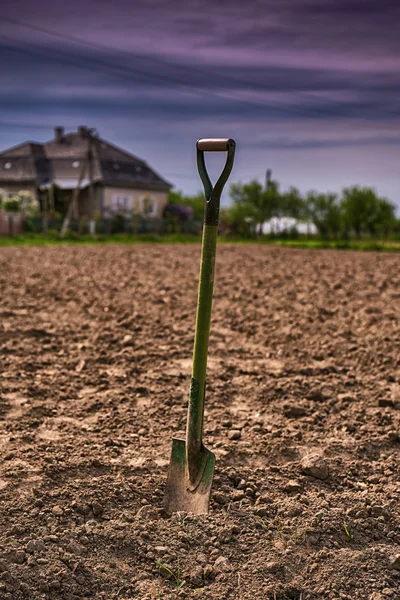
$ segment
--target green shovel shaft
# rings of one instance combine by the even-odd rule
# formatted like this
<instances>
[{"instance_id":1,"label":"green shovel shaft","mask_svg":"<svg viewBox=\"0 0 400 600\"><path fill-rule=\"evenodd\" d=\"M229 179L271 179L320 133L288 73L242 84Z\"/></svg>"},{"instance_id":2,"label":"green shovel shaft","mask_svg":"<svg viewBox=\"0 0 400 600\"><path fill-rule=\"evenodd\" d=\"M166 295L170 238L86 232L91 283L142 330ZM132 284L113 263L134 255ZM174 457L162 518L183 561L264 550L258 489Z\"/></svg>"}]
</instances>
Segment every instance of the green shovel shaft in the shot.
<instances>
[{"instance_id":1,"label":"green shovel shaft","mask_svg":"<svg viewBox=\"0 0 400 600\"><path fill-rule=\"evenodd\" d=\"M203 231L201 261L195 334L192 376L189 397L188 426L187 434L189 446L199 451L202 437L205 391L208 348L212 306L217 233L218 226L204 225Z\"/></svg>"}]
</instances>

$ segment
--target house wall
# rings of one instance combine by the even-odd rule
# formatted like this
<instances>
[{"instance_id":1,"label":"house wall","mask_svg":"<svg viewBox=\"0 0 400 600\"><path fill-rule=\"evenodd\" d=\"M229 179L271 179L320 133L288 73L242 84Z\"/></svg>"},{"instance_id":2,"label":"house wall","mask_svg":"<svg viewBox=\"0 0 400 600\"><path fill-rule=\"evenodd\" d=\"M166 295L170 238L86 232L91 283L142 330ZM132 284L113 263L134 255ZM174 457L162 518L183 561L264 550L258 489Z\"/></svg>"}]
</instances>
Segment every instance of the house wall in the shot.
<instances>
[{"instance_id":1,"label":"house wall","mask_svg":"<svg viewBox=\"0 0 400 600\"><path fill-rule=\"evenodd\" d=\"M37 191L35 185L31 184L18 183L12 182L14 183L4 183L0 182L0 189L2 189L5 195L12 195L16 194L22 190L30 192L35 199L37 199Z\"/></svg>"},{"instance_id":2,"label":"house wall","mask_svg":"<svg viewBox=\"0 0 400 600\"><path fill-rule=\"evenodd\" d=\"M93 216L96 217L96 214L101 214L102 210L102 201L103 189L99 186L95 185L93 189L93 206L92 208L93 212ZM89 188L85 188L80 191L79 200L79 212L80 216L89 216Z\"/></svg>"},{"instance_id":3,"label":"house wall","mask_svg":"<svg viewBox=\"0 0 400 600\"><path fill-rule=\"evenodd\" d=\"M78 200L78 207L79 217L88 216L89 214L89 191L88 186L80 190ZM95 217L97 212L100 215L102 206L102 188L95 185L93 191L93 216ZM74 191L73 189L68 189L64 190L58 189L57 194L58 198L63 198L64 206L64 210L66 210L73 197Z\"/></svg>"},{"instance_id":4,"label":"house wall","mask_svg":"<svg viewBox=\"0 0 400 600\"><path fill-rule=\"evenodd\" d=\"M168 192L164 192L147 190L137 190L130 188L110 187L106 186L103 190L102 206L103 210L112 209L117 197L121 198L130 198L132 204L131 209L138 213L142 213L143 211L145 198L150 198L155 203L154 210L151 216L162 217L162 213L164 208L168 202Z\"/></svg>"}]
</instances>

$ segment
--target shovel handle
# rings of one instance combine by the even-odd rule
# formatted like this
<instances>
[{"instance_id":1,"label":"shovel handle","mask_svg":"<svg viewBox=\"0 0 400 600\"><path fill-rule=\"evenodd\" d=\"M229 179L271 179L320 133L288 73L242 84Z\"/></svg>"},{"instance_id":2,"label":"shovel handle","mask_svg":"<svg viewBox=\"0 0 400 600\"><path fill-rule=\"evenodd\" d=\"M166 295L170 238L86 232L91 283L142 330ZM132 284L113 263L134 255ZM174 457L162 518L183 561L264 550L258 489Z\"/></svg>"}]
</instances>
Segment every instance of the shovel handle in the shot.
<instances>
[{"instance_id":1,"label":"shovel handle","mask_svg":"<svg viewBox=\"0 0 400 600\"><path fill-rule=\"evenodd\" d=\"M192 375L189 398L186 447L188 472L190 484L194 486L199 477L199 461L201 457L206 377L208 347L211 317L217 233L218 228L220 199L222 191L232 169L235 150L235 142L231 139L205 139L197 141L197 159L199 172L204 188L206 198L204 223L202 239L202 247L194 346ZM204 151L223 151L227 151L227 158L225 166L217 182L213 187L207 172L204 159Z\"/></svg>"},{"instance_id":2,"label":"shovel handle","mask_svg":"<svg viewBox=\"0 0 400 600\"><path fill-rule=\"evenodd\" d=\"M223 188L232 170L236 145L234 140L230 138L217 139L213 138L198 139L196 146L197 150L197 162L199 174L203 184L205 194L206 202L204 221L204 225L218 226L219 218L219 213L220 199ZM220 176L213 187L206 169L204 155L204 151L227 151L227 156L226 163Z\"/></svg>"},{"instance_id":3,"label":"shovel handle","mask_svg":"<svg viewBox=\"0 0 400 600\"><path fill-rule=\"evenodd\" d=\"M205 138L197 140L197 149L203 151L228 151L228 145L231 140L227 138Z\"/></svg>"}]
</instances>

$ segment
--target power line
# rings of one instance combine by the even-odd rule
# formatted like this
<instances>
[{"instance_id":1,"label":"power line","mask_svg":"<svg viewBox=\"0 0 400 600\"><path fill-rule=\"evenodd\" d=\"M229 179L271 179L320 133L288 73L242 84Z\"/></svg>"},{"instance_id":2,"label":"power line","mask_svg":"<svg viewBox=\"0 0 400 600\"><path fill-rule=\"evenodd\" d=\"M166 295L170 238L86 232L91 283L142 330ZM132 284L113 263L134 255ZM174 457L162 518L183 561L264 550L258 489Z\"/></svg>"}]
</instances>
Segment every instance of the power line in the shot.
<instances>
[{"instance_id":1,"label":"power line","mask_svg":"<svg viewBox=\"0 0 400 600\"><path fill-rule=\"evenodd\" d=\"M265 102L249 98L245 99L232 95L232 90L223 87L219 90L201 88L185 81L159 74L153 75L136 67L118 66L100 59L80 56L80 61L85 60L87 64L78 64L76 55L72 55L57 49L33 50L31 45L24 44L25 48L15 46L15 39L2 35L2 38L13 45L7 47L11 51L60 60L71 64L80 69L103 72L107 75L128 81L126 75L133 76L138 80L158 86L162 83L166 84L170 89L182 87L185 91L208 97L213 96L219 99L228 99L235 104L256 107L268 110L280 111L274 117L290 116L292 114L298 114L303 116L322 117L326 116L326 112L320 107L300 107L293 105L274 104L269 101ZM69 41L98 49L110 51L114 50L106 45L87 41L83 39L46 28L25 23L21 21L4 16L0 16L0 20L11 24L20 26L50 35L63 38ZM118 50L113 52L125 57L131 56L159 64L181 68L186 68L185 65L178 65L156 57L145 57L137 53L128 53ZM216 75L221 79L247 86L250 82L241 80L225 75ZM323 104L328 104L328 101L300 91L300 95L312 98L313 102L318 101ZM355 118L359 122L370 122L370 119L354 115L342 115L346 118ZM188 69L207 74L207 71L196 66L189 66ZM334 103L330 102L331 106L340 102L336 98ZM259 83L254 84L259 88Z\"/></svg>"},{"instance_id":2,"label":"power line","mask_svg":"<svg viewBox=\"0 0 400 600\"><path fill-rule=\"evenodd\" d=\"M36 124L24 122L19 122L21 121L16 122L0 121L0 127L20 128L28 129L26 128L38 129L50 129L48 128L52 126L41 124Z\"/></svg>"},{"instance_id":3,"label":"power line","mask_svg":"<svg viewBox=\"0 0 400 600\"><path fill-rule=\"evenodd\" d=\"M111 70L104 61L100 61L96 59L83 59L92 64L79 64L76 60L76 56L68 54L62 51L52 49L50 56L48 51L42 51L37 49L33 50L24 43L20 41L21 47L13 46L7 48L13 52L54 59L55 55L68 64L72 64L77 68L92 71L97 70L111 76L121 78L126 81L126 76L123 71L142 79L144 78L156 85L163 81L171 88L184 87L186 91L199 94L208 97L211 95L224 98L226 94L213 90L206 90L187 84L178 83L170 78L162 77L155 77L132 68L111 66ZM289 108L289 112L292 111L304 114L304 110L294 107L285 107L236 98L229 98L234 102L248 106L255 106L266 109L276 109L283 111ZM13 43L16 41L8 36L0 35L0 39ZM103 68L103 64L107 66L107 69ZM96 69L92 67L96 64Z\"/></svg>"},{"instance_id":4,"label":"power line","mask_svg":"<svg viewBox=\"0 0 400 600\"><path fill-rule=\"evenodd\" d=\"M0 21L19 26L48 35L88 47L108 52L112 51L115 54L129 59L134 58L142 60L163 66L185 69L191 73L194 71L202 74L208 77L211 75L216 76L220 80L245 86L252 86L256 88L260 91L272 91L258 82L250 80L245 80L223 73L218 73L202 68L197 65L186 65L169 61L156 56L150 56L140 53L131 51L127 52L122 50L113 48L107 45L96 42L91 42L80 37L51 29L45 27L24 22L18 19L11 18L4 15L0 15ZM298 94L311 99L323 103L328 101L312 93L299 90ZM283 93L295 96L295 92L284 91ZM336 98L334 102L347 102Z\"/></svg>"},{"instance_id":5,"label":"power line","mask_svg":"<svg viewBox=\"0 0 400 600\"><path fill-rule=\"evenodd\" d=\"M96 70L112 76L121 77L126 81L126 74L131 75L156 85L164 82L171 88L181 87L190 92L200 94L207 97L211 95L224 98L228 95L230 100L239 104L267 109L276 109L284 113L312 114L312 116L316 116L317 110L305 107L301 108L294 106L287 105L283 106L269 102L262 102L255 100L232 97L232 91L222 87L225 91L220 91L213 89L209 90L163 75L152 75L137 68L125 66L116 66L98 58L88 58L80 56L79 59L84 60L90 64L78 64L76 55L72 55L58 49L51 48L51 52L41 50L36 48L33 50L31 46L23 42L19 42L20 47L15 46L15 39L0 34L0 38L12 44L8 49L18 53L27 53L33 56L37 56L54 59L56 55L62 59L69 62L73 61L74 66L79 68L93 71L93 65L96 65ZM111 49L101 44L93 44L65 34L61 34L63 38L94 47ZM52 35L58 35L58 33L39 27L22 25L31 29L48 32ZM10 20L0 16L0 20Z\"/></svg>"},{"instance_id":6,"label":"power line","mask_svg":"<svg viewBox=\"0 0 400 600\"><path fill-rule=\"evenodd\" d=\"M9 37L2 34L0 34L0 39L7 41L13 45L7 47L7 50L18 53L27 54L42 57L53 60L54 58L63 60L66 64L72 65L80 69L89 70L93 72L95 70L102 72L108 75L115 76L126 80L126 76L121 72L128 69L125 67L116 67L111 64L111 71L107 68L102 68L104 64L108 68L108 64L97 59L86 58L82 56L78 58L76 55L72 55L60 50L51 49L51 53L44 47L43 51L39 48L32 49L29 45L23 42L19 41L19 46L14 45L15 44L15 39ZM131 68L128 70L137 76L147 79L150 79L150 82L154 83L154 78L145 73L136 72ZM83 59L87 64L78 64L77 59L82 61ZM94 64L97 68L96 69L92 68Z\"/></svg>"},{"instance_id":7,"label":"power line","mask_svg":"<svg viewBox=\"0 0 400 600\"><path fill-rule=\"evenodd\" d=\"M223 80L230 83L234 83L242 85L251 85L265 91L265 86L260 86L259 82L244 80L220 72L216 73L202 68L197 65L190 65L178 64L161 58L156 56L150 56L131 51L127 52L119 49L111 48L110 46L96 42L90 42L82 38L40 26L31 24L12 18L0 15L0 21L19 26L35 31L49 35L92 48L108 52L110 51L125 58L138 58L148 62L170 67L177 67L181 69L185 69L191 73L194 71L200 73L209 77L211 75L217 76L219 80ZM299 92L307 95L315 99L324 101L307 92Z\"/></svg>"}]
</instances>

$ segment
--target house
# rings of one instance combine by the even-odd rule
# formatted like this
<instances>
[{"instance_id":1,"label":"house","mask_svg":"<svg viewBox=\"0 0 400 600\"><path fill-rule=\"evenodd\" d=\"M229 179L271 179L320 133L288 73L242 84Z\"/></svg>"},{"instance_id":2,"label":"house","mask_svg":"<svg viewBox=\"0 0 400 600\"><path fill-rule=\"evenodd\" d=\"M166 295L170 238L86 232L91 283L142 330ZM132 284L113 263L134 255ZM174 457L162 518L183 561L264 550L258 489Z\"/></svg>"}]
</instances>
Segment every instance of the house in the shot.
<instances>
[{"instance_id":1,"label":"house","mask_svg":"<svg viewBox=\"0 0 400 600\"><path fill-rule=\"evenodd\" d=\"M132 212L161 217L168 200L168 193L172 185L158 174L143 160L119 148L95 135L93 131L83 126L78 127L77 132L65 134L63 126L54 128L54 139L42 144L31 142L26 142L10 149L0 152L0 186L4 194L12 195L23 189L29 191L42 202L47 189L49 189L50 207L65 213L80 180L80 190L77 204L79 216L95 217L96 213L106 217L119 212ZM54 206L54 189L58 206Z\"/></svg>"}]
</instances>

